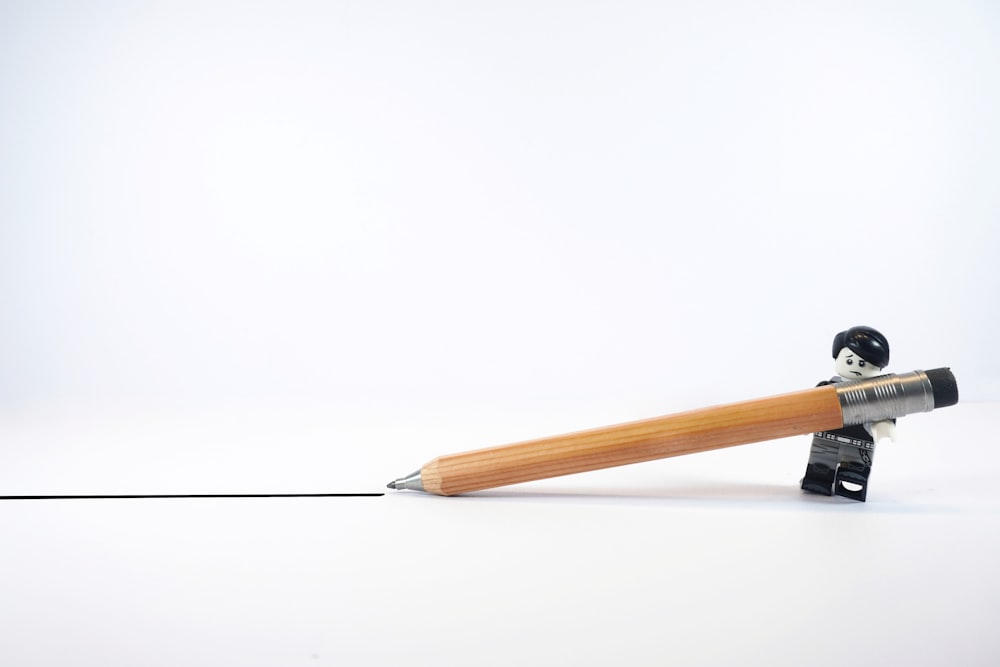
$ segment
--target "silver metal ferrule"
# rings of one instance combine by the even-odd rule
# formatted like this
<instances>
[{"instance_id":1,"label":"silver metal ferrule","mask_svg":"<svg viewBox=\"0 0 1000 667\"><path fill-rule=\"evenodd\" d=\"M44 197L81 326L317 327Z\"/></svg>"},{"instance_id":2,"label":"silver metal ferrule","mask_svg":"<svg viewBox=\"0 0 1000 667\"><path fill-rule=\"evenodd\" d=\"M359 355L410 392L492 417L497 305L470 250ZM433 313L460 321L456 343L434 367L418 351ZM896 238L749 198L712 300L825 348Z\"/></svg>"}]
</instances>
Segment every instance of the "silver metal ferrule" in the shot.
<instances>
[{"instance_id":1,"label":"silver metal ferrule","mask_svg":"<svg viewBox=\"0 0 1000 667\"><path fill-rule=\"evenodd\" d=\"M920 370L902 374L891 374L860 380L842 382L835 385L842 410L844 426L877 422L900 417L919 412L927 412L934 409L934 396L932 384L926 374Z\"/></svg>"},{"instance_id":2,"label":"silver metal ferrule","mask_svg":"<svg viewBox=\"0 0 1000 667\"><path fill-rule=\"evenodd\" d=\"M406 490L425 491L422 482L420 471L419 470L405 477L395 480L390 487L399 490Z\"/></svg>"}]
</instances>

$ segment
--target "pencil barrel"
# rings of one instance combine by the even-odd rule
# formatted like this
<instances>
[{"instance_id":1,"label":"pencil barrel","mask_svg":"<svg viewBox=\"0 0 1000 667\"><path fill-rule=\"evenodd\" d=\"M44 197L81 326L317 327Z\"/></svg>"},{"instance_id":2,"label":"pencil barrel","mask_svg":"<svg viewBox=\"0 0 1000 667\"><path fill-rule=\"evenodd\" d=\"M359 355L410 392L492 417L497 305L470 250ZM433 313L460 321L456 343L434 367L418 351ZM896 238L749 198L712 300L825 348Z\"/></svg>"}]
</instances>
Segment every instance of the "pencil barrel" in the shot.
<instances>
[{"instance_id":1,"label":"pencil barrel","mask_svg":"<svg viewBox=\"0 0 1000 667\"><path fill-rule=\"evenodd\" d=\"M843 425L841 406L837 393L831 385L798 392L709 408L613 426L440 457L421 468L423 490L442 495L453 495L518 483L641 462L837 428Z\"/></svg>"},{"instance_id":2,"label":"pencil barrel","mask_svg":"<svg viewBox=\"0 0 1000 667\"><path fill-rule=\"evenodd\" d=\"M840 428L845 425L869 423L957 404L958 390L954 375L948 367L821 386L813 389L607 427L440 457L427 464L417 473L390 483L389 488L421 490L440 495L453 495L507 485L768 440Z\"/></svg>"}]
</instances>

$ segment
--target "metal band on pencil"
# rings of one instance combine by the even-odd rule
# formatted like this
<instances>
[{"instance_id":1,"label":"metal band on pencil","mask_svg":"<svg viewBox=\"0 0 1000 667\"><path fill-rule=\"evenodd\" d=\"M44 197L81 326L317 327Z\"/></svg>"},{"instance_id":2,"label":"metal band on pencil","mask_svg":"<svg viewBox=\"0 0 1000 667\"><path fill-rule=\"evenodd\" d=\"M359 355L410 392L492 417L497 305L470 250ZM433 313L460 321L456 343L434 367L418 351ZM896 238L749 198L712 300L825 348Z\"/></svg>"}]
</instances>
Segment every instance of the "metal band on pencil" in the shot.
<instances>
[{"instance_id":1,"label":"metal band on pencil","mask_svg":"<svg viewBox=\"0 0 1000 667\"><path fill-rule=\"evenodd\" d=\"M844 425L871 423L954 405L959 398L954 377L948 369L935 369L927 372L919 370L908 373L883 375L864 380L839 383L835 386L843 413Z\"/></svg>"}]
</instances>

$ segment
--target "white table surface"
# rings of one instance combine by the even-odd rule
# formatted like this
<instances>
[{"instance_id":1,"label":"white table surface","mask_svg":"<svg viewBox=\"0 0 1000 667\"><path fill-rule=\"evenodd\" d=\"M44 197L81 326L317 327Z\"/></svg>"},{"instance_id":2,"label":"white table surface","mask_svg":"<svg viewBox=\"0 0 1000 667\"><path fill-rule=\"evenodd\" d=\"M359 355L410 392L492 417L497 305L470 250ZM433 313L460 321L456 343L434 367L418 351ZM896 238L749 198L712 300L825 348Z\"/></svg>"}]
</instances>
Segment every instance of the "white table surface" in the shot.
<instances>
[{"instance_id":1,"label":"white table surface","mask_svg":"<svg viewBox=\"0 0 1000 667\"><path fill-rule=\"evenodd\" d=\"M392 491L381 497L298 499L0 501L0 636L0 664L22 667L60 665L607 665L855 664L996 665L1000 655L996 625L1000 612L1000 492L994 478L1000 459L992 437L1000 422L1000 404L970 403L900 421L899 442L879 444L868 503L803 495L796 486L809 448L806 436L544 481L453 498ZM318 414L257 412L252 415L123 416L12 415L0 422L3 457L0 486L5 494L317 491L371 492L477 431L472 423L447 429L442 424L345 425ZM540 427L514 421L499 429L504 436ZM343 441L361 445L344 457Z\"/></svg>"}]
</instances>

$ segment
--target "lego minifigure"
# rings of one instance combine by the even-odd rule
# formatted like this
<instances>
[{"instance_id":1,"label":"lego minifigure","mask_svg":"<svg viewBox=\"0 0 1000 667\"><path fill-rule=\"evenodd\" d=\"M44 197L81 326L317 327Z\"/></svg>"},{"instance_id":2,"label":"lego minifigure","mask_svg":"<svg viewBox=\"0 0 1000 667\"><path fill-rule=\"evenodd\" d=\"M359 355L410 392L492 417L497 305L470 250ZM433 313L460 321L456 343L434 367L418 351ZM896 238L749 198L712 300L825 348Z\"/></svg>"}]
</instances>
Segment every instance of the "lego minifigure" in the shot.
<instances>
[{"instance_id":1,"label":"lego minifigure","mask_svg":"<svg viewBox=\"0 0 1000 667\"><path fill-rule=\"evenodd\" d=\"M814 433L807 469L801 484L803 490L830 496L834 494L862 502L866 499L868 482L876 441L886 437L895 440L894 421L883 421L872 424L854 425L831 431ZM836 334L833 343L833 354L837 375L827 381L820 382L818 386L876 376L889 364L889 346L886 338L874 328L857 326Z\"/></svg>"}]
</instances>

